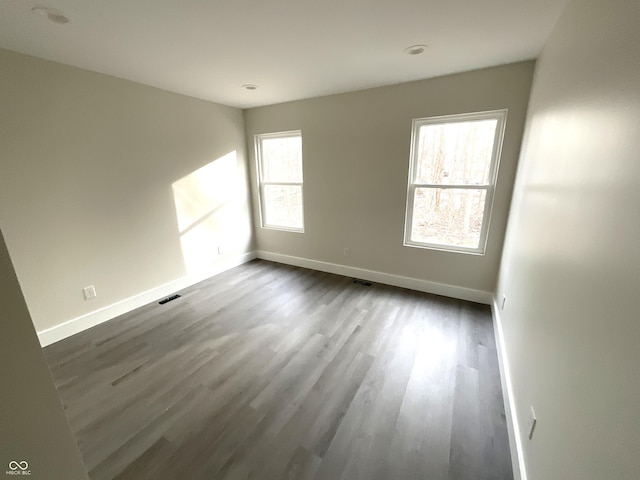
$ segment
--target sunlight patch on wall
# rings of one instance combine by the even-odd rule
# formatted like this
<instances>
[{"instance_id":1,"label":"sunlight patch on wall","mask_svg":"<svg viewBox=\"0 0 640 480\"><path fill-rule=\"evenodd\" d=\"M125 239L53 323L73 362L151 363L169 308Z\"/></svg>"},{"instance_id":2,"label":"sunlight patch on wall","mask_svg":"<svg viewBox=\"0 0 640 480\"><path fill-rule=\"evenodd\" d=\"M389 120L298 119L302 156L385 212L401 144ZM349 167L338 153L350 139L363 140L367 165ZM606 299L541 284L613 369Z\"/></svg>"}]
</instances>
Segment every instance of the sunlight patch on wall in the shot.
<instances>
[{"instance_id":1,"label":"sunlight patch on wall","mask_svg":"<svg viewBox=\"0 0 640 480\"><path fill-rule=\"evenodd\" d=\"M238 210L237 193L241 190L236 151L235 150L215 160L177 181L172 185L183 257L188 275L205 274L219 258L221 254L225 254L234 244L234 240L239 234L244 235L243 217Z\"/></svg>"}]
</instances>

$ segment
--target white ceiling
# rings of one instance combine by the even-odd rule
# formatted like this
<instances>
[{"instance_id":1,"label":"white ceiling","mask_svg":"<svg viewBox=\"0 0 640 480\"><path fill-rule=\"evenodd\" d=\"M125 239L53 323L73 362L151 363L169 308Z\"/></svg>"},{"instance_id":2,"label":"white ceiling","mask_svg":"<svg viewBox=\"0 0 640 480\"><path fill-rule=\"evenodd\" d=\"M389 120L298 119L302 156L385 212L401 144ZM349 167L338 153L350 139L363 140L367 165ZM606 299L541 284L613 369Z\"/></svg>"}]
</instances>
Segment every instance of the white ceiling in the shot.
<instances>
[{"instance_id":1,"label":"white ceiling","mask_svg":"<svg viewBox=\"0 0 640 480\"><path fill-rule=\"evenodd\" d=\"M537 56L568 0L144 0L0 0L0 47L212 101L243 108L403 82L533 58ZM30 11L37 4L61 10L72 21L65 25L54 24ZM430 46L422 55L411 56L401 53L408 46L421 43ZM246 91L240 86L247 83L260 85L257 91Z\"/></svg>"}]
</instances>

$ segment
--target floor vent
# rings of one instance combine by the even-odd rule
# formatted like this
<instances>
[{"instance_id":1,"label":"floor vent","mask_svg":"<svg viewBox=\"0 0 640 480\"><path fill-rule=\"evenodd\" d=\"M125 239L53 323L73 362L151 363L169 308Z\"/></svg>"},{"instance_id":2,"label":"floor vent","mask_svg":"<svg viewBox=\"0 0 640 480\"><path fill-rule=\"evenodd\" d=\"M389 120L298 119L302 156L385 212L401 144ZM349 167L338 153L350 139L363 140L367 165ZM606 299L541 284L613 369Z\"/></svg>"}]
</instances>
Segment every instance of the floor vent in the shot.
<instances>
[{"instance_id":1,"label":"floor vent","mask_svg":"<svg viewBox=\"0 0 640 480\"><path fill-rule=\"evenodd\" d=\"M158 302L159 304L163 305L167 303L180 297L180 295L179 294L175 294L173 295L168 297Z\"/></svg>"},{"instance_id":2,"label":"floor vent","mask_svg":"<svg viewBox=\"0 0 640 480\"><path fill-rule=\"evenodd\" d=\"M354 279L353 282L355 284L368 287L372 286L372 283L368 281L361 279Z\"/></svg>"}]
</instances>

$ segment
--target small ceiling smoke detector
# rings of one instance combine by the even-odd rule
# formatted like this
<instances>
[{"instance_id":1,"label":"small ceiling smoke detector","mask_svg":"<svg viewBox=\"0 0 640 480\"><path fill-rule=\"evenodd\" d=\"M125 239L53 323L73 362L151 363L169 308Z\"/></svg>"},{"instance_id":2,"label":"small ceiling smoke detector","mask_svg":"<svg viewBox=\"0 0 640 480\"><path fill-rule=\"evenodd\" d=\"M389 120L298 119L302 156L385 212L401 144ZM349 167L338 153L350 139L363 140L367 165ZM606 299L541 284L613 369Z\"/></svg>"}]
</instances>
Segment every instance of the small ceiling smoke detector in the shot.
<instances>
[{"instance_id":1,"label":"small ceiling smoke detector","mask_svg":"<svg viewBox=\"0 0 640 480\"><path fill-rule=\"evenodd\" d=\"M36 6L31 9L32 13L42 16L46 18L50 21L54 23L60 24L64 24L69 23L69 19L65 15L59 11L46 7L40 6Z\"/></svg>"},{"instance_id":2,"label":"small ceiling smoke detector","mask_svg":"<svg viewBox=\"0 0 640 480\"><path fill-rule=\"evenodd\" d=\"M252 84L245 84L241 86L246 90L250 90L251 91L256 90L259 88L258 85Z\"/></svg>"},{"instance_id":3,"label":"small ceiling smoke detector","mask_svg":"<svg viewBox=\"0 0 640 480\"><path fill-rule=\"evenodd\" d=\"M427 45L423 44L417 44L408 47L403 50L404 53L410 55L417 55L421 54L428 48Z\"/></svg>"}]
</instances>

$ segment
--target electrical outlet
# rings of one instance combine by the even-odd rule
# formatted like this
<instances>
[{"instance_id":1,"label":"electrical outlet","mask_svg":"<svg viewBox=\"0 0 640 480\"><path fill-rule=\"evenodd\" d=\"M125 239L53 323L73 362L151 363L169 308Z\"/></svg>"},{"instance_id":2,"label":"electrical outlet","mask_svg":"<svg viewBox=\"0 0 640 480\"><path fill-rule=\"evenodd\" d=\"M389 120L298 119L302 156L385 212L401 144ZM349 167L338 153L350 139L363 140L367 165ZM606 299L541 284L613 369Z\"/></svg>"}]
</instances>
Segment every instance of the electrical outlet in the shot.
<instances>
[{"instance_id":1,"label":"electrical outlet","mask_svg":"<svg viewBox=\"0 0 640 480\"><path fill-rule=\"evenodd\" d=\"M533 408L531 405L529 417L527 425L528 431L528 438L531 440L533 436L537 422L537 420L535 412Z\"/></svg>"},{"instance_id":2,"label":"electrical outlet","mask_svg":"<svg viewBox=\"0 0 640 480\"><path fill-rule=\"evenodd\" d=\"M85 301L86 300L88 300L96 298L97 294L95 287L92 285L85 287L82 289Z\"/></svg>"},{"instance_id":3,"label":"electrical outlet","mask_svg":"<svg viewBox=\"0 0 640 480\"><path fill-rule=\"evenodd\" d=\"M222 246L218 246L217 249L218 256L219 255L223 255L224 251Z\"/></svg>"},{"instance_id":4,"label":"electrical outlet","mask_svg":"<svg viewBox=\"0 0 640 480\"><path fill-rule=\"evenodd\" d=\"M343 251L344 256L350 256L350 249L347 247L345 247Z\"/></svg>"},{"instance_id":5,"label":"electrical outlet","mask_svg":"<svg viewBox=\"0 0 640 480\"><path fill-rule=\"evenodd\" d=\"M507 298L505 294L503 294L502 298L501 309L504 310L506 303Z\"/></svg>"}]
</instances>

